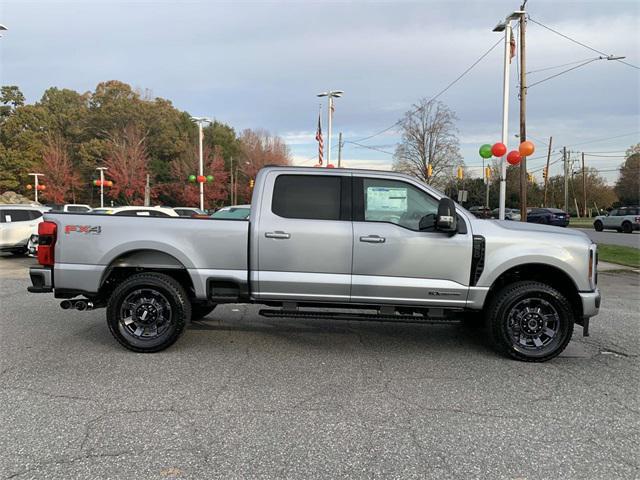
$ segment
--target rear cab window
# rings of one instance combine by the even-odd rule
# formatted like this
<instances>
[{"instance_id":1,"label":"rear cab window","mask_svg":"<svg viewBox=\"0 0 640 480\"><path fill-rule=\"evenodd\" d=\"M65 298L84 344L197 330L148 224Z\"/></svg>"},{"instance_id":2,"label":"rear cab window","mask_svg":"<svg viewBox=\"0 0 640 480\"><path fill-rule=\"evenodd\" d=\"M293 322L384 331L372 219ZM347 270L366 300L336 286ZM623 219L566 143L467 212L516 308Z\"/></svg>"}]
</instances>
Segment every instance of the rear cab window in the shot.
<instances>
[{"instance_id":1,"label":"rear cab window","mask_svg":"<svg viewBox=\"0 0 640 480\"><path fill-rule=\"evenodd\" d=\"M348 194L351 178L347 176L311 175L281 174L275 180L271 207L274 214L284 218L316 220L350 220L350 205Z\"/></svg>"}]
</instances>

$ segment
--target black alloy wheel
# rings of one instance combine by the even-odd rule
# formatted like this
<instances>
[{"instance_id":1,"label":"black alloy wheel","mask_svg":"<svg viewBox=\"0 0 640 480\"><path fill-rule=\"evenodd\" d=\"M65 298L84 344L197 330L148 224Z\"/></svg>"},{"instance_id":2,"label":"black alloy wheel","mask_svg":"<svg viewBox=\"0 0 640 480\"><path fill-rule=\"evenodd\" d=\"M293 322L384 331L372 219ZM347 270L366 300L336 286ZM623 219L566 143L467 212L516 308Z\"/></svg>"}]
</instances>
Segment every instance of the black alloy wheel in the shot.
<instances>
[{"instance_id":1,"label":"black alloy wheel","mask_svg":"<svg viewBox=\"0 0 640 480\"><path fill-rule=\"evenodd\" d=\"M159 273L141 273L129 277L114 290L107 304L107 320L110 331L119 343L131 350L138 352L157 352L170 346L179 338L191 316L191 304L183 287L172 277Z\"/></svg>"},{"instance_id":2,"label":"black alloy wheel","mask_svg":"<svg viewBox=\"0 0 640 480\"><path fill-rule=\"evenodd\" d=\"M533 281L520 281L503 287L491 300L487 313L489 340L496 350L517 360L533 362L541 362L549 360L560 354L571 340L574 324L574 317L570 303L562 293L549 285Z\"/></svg>"}]
</instances>

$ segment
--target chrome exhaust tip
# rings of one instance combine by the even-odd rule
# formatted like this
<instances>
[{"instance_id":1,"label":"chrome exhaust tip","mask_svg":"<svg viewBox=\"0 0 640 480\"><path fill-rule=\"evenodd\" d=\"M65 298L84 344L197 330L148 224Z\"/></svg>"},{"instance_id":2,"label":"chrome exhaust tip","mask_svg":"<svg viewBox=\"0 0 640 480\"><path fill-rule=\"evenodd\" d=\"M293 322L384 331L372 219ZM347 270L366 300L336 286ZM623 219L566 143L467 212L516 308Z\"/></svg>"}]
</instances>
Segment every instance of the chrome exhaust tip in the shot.
<instances>
[{"instance_id":1,"label":"chrome exhaust tip","mask_svg":"<svg viewBox=\"0 0 640 480\"><path fill-rule=\"evenodd\" d=\"M83 311L87 309L88 306L86 301L82 300L78 300L80 301L76 301L74 305L74 308L79 311Z\"/></svg>"}]
</instances>

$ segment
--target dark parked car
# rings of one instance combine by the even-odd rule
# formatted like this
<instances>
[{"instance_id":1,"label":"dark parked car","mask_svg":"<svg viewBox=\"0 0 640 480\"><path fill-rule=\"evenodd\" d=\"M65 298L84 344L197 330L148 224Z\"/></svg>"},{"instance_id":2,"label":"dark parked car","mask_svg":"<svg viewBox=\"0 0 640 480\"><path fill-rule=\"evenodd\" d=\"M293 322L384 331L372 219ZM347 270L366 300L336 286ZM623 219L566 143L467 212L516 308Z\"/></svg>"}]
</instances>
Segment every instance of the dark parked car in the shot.
<instances>
[{"instance_id":1,"label":"dark parked car","mask_svg":"<svg viewBox=\"0 0 640 480\"><path fill-rule=\"evenodd\" d=\"M567 227L569 224L570 215L562 210L554 208L534 208L527 214L527 222L532 223L537 223L558 226Z\"/></svg>"},{"instance_id":2,"label":"dark parked car","mask_svg":"<svg viewBox=\"0 0 640 480\"><path fill-rule=\"evenodd\" d=\"M484 219L488 219L492 218L492 211L490 208L483 206L473 206L469 208L469 212L473 213L477 218Z\"/></svg>"}]
</instances>

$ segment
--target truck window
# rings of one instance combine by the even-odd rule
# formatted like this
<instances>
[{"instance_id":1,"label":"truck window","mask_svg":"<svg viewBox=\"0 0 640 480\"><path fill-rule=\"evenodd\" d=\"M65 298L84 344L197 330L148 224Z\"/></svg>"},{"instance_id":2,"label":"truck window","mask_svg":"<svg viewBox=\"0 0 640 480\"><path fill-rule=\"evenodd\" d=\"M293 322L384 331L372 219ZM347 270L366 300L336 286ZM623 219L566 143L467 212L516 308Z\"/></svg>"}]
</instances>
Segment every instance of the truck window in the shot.
<instances>
[{"instance_id":1,"label":"truck window","mask_svg":"<svg viewBox=\"0 0 640 480\"><path fill-rule=\"evenodd\" d=\"M42 212L37 210L30 210L29 213L30 219L36 219L42 217Z\"/></svg>"},{"instance_id":2,"label":"truck window","mask_svg":"<svg viewBox=\"0 0 640 480\"><path fill-rule=\"evenodd\" d=\"M279 175L275 182L272 203L272 213L285 218L327 220L340 220L341 202L341 176L309 175Z\"/></svg>"},{"instance_id":3,"label":"truck window","mask_svg":"<svg viewBox=\"0 0 640 480\"><path fill-rule=\"evenodd\" d=\"M407 183L401 181L369 178L363 178L363 189L364 221L371 222L389 222L418 232L420 220L423 216L430 214L437 214L438 206L437 200L421 190Z\"/></svg>"}]
</instances>

